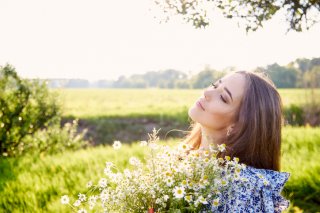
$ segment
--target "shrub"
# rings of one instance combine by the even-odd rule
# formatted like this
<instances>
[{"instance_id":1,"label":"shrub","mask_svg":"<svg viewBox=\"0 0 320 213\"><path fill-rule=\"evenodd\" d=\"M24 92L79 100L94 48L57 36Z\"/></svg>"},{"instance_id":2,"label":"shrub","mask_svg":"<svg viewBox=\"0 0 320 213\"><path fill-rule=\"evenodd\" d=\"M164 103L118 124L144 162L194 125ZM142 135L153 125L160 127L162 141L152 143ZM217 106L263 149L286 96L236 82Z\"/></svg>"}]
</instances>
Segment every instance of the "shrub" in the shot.
<instances>
[{"instance_id":1,"label":"shrub","mask_svg":"<svg viewBox=\"0 0 320 213\"><path fill-rule=\"evenodd\" d=\"M73 139L77 139L78 140L76 136L68 140L63 134L68 131L67 127L60 129L61 111L61 107L58 101L57 94L49 91L45 82L41 82L38 80L29 80L21 79L11 65L7 65L3 67L0 66L0 156L16 156L34 148L38 148L48 150L61 149ZM70 143L70 147L75 147L74 143ZM75 127L73 125L70 130L74 131ZM58 142L62 142L60 149L59 147ZM41 140L38 138L45 138L46 140ZM59 141L56 137L60 137ZM53 134L55 133L59 135L59 136Z\"/></svg>"},{"instance_id":2,"label":"shrub","mask_svg":"<svg viewBox=\"0 0 320 213\"><path fill-rule=\"evenodd\" d=\"M50 128L37 131L33 136L26 137L23 143L21 143L22 147L19 149L21 153L26 152L36 154L52 154L62 152L66 150L74 150L79 149L90 144L84 139L84 137L87 131L86 129L79 133L77 132L78 124L78 120L72 120L74 121L65 123L62 128L59 123L53 124ZM22 144L26 144L27 145L22 145Z\"/></svg>"}]
</instances>

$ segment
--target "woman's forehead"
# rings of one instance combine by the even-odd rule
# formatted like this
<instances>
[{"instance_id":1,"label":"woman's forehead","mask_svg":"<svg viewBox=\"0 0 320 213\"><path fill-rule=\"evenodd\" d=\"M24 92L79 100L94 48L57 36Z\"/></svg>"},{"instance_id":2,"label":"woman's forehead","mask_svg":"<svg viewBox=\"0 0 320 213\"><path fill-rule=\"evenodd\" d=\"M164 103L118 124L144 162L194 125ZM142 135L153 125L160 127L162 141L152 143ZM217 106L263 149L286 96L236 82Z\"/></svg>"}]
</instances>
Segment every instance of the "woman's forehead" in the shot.
<instances>
[{"instance_id":1,"label":"woman's forehead","mask_svg":"<svg viewBox=\"0 0 320 213\"><path fill-rule=\"evenodd\" d=\"M221 79L222 84L229 90L232 95L234 102L239 101L241 100L244 94L246 80L244 75L239 73L233 73L227 75L222 78Z\"/></svg>"}]
</instances>

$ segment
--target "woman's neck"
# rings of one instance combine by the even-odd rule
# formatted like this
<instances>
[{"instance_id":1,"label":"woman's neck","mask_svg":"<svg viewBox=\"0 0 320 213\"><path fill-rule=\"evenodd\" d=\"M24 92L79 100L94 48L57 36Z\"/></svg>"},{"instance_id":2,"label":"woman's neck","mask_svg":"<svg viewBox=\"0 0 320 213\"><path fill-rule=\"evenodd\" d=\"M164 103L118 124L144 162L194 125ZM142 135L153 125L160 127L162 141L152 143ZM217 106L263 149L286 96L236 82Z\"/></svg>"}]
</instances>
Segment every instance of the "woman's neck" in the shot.
<instances>
[{"instance_id":1,"label":"woman's neck","mask_svg":"<svg viewBox=\"0 0 320 213\"><path fill-rule=\"evenodd\" d=\"M219 140L224 136L219 132L210 130L202 126L201 127L201 143L199 149L208 149L211 144L213 145L217 145Z\"/></svg>"}]
</instances>

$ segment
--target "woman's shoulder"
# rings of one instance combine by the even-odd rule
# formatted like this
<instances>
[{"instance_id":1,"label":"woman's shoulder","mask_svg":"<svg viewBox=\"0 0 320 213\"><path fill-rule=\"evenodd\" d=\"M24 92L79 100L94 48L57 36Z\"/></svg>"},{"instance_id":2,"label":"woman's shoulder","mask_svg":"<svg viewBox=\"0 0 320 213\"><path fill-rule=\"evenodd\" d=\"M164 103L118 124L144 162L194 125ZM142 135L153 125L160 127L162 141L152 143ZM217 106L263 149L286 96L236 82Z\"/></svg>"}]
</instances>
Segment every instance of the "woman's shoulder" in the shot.
<instances>
[{"instance_id":1,"label":"woman's shoulder","mask_svg":"<svg viewBox=\"0 0 320 213\"><path fill-rule=\"evenodd\" d=\"M219 205L217 206L209 205L205 212L281 212L289 206L289 202L281 196L281 192L290 175L289 173L265 169L258 169L250 166L246 166L241 172L239 177L232 184L230 190L225 191L220 194L219 199Z\"/></svg>"},{"instance_id":2,"label":"woman's shoulder","mask_svg":"<svg viewBox=\"0 0 320 213\"><path fill-rule=\"evenodd\" d=\"M283 172L266 169L260 169L249 166L246 166L241 172L240 176L243 178L248 179L248 184L254 185L256 191L257 187L260 189L267 188L269 188L276 192L280 193L283 188L285 184L288 180L290 176L290 174L286 172Z\"/></svg>"}]
</instances>

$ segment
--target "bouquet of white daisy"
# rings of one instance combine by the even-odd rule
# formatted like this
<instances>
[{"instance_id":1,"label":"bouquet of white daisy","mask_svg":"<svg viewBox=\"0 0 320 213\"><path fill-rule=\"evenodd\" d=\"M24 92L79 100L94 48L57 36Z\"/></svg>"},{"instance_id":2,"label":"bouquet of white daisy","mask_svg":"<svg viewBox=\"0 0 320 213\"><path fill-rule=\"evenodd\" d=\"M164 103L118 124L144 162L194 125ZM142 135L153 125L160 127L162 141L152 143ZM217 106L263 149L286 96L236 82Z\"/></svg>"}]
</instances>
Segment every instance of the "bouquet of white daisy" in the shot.
<instances>
[{"instance_id":1,"label":"bouquet of white daisy","mask_svg":"<svg viewBox=\"0 0 320 213\"><path fill-rule=\"evenodd\" d=\"M211 201L211 205L219 206L219 193L228 189L234 180L239 180L240 171L245 167L237 158L231 159L227 156L224 158L217 157L219 153L225 151L225 145L212 146L207 150L191 150L188 144L182 143L173 149L165 145L161 145L157 143L159 139L157 135L158 131L154 130L152 134L149 134L149 140L140 142L142 145L149 149L149 156L147 156L144 163L134 156L128 160L132 167L121 171L111 162L106 162L106 166L104 170L104 175L96 186L91 182L88 183L89 191L85 194L79 194L77 199L72 205L67 195L61 196L61 203L70 205L75 212L85 212L89 211L96 212L198 212ZM121 146L121 142L115 141L113 147L118 150Z\"/></svg>"}]
</instances>

